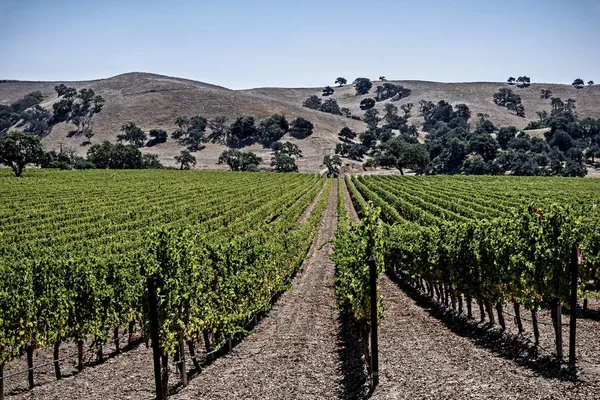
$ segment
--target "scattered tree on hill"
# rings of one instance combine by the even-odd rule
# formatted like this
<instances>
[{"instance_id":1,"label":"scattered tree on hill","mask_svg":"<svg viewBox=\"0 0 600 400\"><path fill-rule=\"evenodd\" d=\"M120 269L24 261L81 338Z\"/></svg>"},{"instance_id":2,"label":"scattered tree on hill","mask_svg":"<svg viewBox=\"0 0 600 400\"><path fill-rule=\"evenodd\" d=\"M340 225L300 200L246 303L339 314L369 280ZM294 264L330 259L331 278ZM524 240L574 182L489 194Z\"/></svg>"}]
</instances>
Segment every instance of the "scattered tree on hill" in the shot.
<instances>
[{"instance_id":1,"label":"scattered tree on hill","mask_svg":"<svg viewBox=\"0 0 600 400\"><path fill-rule=\"evenodd\" d=\"M274 168L276 172L297 172L298 168L296 164L296 159L302 157L302 152L297 145L290 142L280 143L282 142L277 142L272 147L273 150L271 164Z\"/></svg>"},{"instance_id":2,"label":"scattered tree on hill","mask_svg":"<svg viewBox=\"0 0 600 400\"><path fill-rule=\"evenodd\" d=\"M375 99L378 101L383 101L389 99L392 101L397 101L401 99L410 95L411 90L400 85L397 85L390 83L385 82L382 86L377 86L376 91L376 95Z\"/></svg>"},{"instance_id":3,"label":"scattered tree on hill","mask_svg":"<svg viewBox=\"0 0 600 400\"><path fill-rule=\"evenodd\" d=\"M408 103L401 105L401 107L400 107L404 113L404 118L408 119L409 117L410 119L411 115L410 113L413 107L413 104L412 103Z\"/></svg>"},{"instance_id":4,"label":"scattered tree on hill","mask_svg":"<svg viewBox=\"0 0 600 400\"><path fill-rule=\"evenodd\" d=\"M180 166L180 170L188 170L192 167L196 165L196 158L191 154L189 150L185 149L187 150L182 150L180 154L177 156L175 156L175 159Z\"/></svg>"},{"instance_id":5,"label":"scattered tree on hill","mask_svg":"<svg viewBox=\"0 0 600 400\"><path fill-rule=\"evenodd\" d=\"M218 165L227 164L232 171L252 171L257 170L258 165L262 162L262 158L258 157L255 153L251 152L243 152L235 149L231 149L223 152L220 156L217 163Z\"/></svg>"},{"instance_id":6,"label":"scattered tree on hill","mask_svg":"<svg viewBox=\"0 0 600 400\"><path fill-rule=\"evenodd\" d=\"M63 97L68 100L72 100L76 98L77 96L77 91L75 88L69 87L64 91Z\"/></svg>"},{"instance_id":7,"label":"scattered tree on hill","mask_svg":"<svg viewBox=\"0 0 600 400\"><path fill-rule=\"evenodd\" d=\"M376 103L374 99L370 98L364 98L360 103L360 107L362 110L366 110L370 109L374 107Z\"/></svg>"},{"instance_id":8,"label":"scattered tree on hill","mask_svg":"<svg viewBox=\"0 0 600 400\"><path fill-rule=\"evenodd\" d=\"M345 127L341 129L338 135L340 137L346 140L350 141L354 139L357 135L357 133L352 131L349 127Z\"/></svg>"},{"instance_id":9,"label":"scattered tree on hill","mask_svg":"<svg viewBox=\"0 0 600 400\"><path fill-rule=\"evenodd\" d=\"M579 89L583 87L584 85L584 81L580 78L578 78L574 80L572 84L573 86Z\"/></svg>"},{"instance_id":10,"label":"scattered tree on hill","mask_svg":"<svg viewBox=\"0 0 600 400\"><path fill-rule=\"evenodd\" d=\"M525 76L521 76L517 78L516 81L520 87L525 87L529 86L531 81L529 77Z\"/></svg>"},{"instance_id":11,"label":"scattered tree on hill","mask_svg":"<svg viewBox=\"0 0 600 400\"><path fill-rule=\"evenodd\" d=\"M372 82L367 78L356 78L354 81L356 95L363 95L368 93L372 86Z\"/></svg>"},{"instance_id":12,"label":"scattered tree on hill","mask_svg":"<svg viewBox=\"0 0 600 400\"><path fill-rule=\"evenodd\" d=\"M382 119L378 116L380 112L376 109L373 108L366 111L363 117L363 121L366 123L371 130L375 130L381 120Z\"/></svg>"},{"instance_id":13,"label":"scattered tree on hill","mask_svg":"<svg viewBox=\"0 0 600 400\"><path fill-rule=\"evenodd\" d=\"M500 128L496 138L498 143L503 150L506 150L509 142L514 138L516 137L517 131L516 127L512 126L507 126L509 127L502 127Z\"/></svg>"},{"instance_id":14,"label":"scattered tree on hill","mask_svg":"<svg viewBox=\"0 0 600 400\"><path fill-rule=\"evenodd\" d=\"M587 82L588 86L593 86L594 85L594 81L591 80Z\"/></svg>"},{"instance_id":15,"label":"scattered tree on hill","mask_svg":"<svg viewBox=\"0 0 600 400\"><path fill-rule=\"evenodd\" d=\"M352 116L350 109L343 107L345 108L341 108L340 110L343 116L348 117L346 118L351 118Z\"/></svg>"},{"instance_id":16,"label":"scattered tree on hill","mask_svg":"<svg viewBox=\"0 0 600 400\"><path fill-rule=\"evenodd\" d=\"M525 117L525 109L523 104L521 103L512 103L512 102L507 105L507 109L514 112L517 116L521 117Z\"/></svg>"},{"instance_id":17,"label":"scattered tree on hill","mask_svg":"<svg viewBox=\"0 0 600 400\"><path fill-rule=\"evenodd\" d=\"M385 113L385 119L389 121L389 119L393 117L393 116L397 116L398 112L398 107L391 103L386 103L384 107Z\"/></svg>"},{"instance_id":18,"label":"scattered tree on hill","mask_svg":"<svg viewBox=\"0 0 600 400\"><path fill-rule=\"evenodd\" d=\"M521 97L513 92L511 89L501 88L498 92L493 95L493 100L497 105L508 108L511 111L515 112L519 116L524 117L524 107L521 103Z\"/></svg>"},{"instance_id":19,"label":"scattered tree on hill","mask_svg":"<svg viewBox=\"0 0 600 400\"><path fill-rule=\"evenodd\" d=\"M311 109L318 110L319 110L322 104L322 100L317 96L316 95L312 95L303 102L303 106Z\"/></svg>"},{"instance_id":20,"label":"scattered tree on hill","mask_svg":"<svg viewBox=\"0 0 600 400\"><path fill-rule=\"evenodd\" d=\"M514 77L510 77L507 79L507 83L510 85L514 85L516 80Z\"/></svg>"},{"instance_id":21,"label":"scattered tree on hill","mask_svg":"<svg viewBox=\"0 0 600 400\"><path fill-rule=\"evenodd\" d=\"M347 157L354 160L360 161L364 156L368 150L368 148L361 144L351 143L352 144L344 143L338 143L335 148L335 154L339 154L343 157Z\"/></svg>"},{"instance_id":22,"label":"scattered tree on hill","mask_svg":"<svg viewBox=\"0 0 600 400\"><path fill-rule=\"evenodd\" d=\"M261 121L259 125L258 132L260 142L265 146L268 147L273 143L276 142L280 139L286 134L289 129L289 124L284 115L275 114L268 118Z\"/></svg>"},{"instance_id":23,"label":"scattered tree on hill","mask_svg":"<svg viewBox=\"0 0 600 400\"><path fill-rule=\"evenodd\" d=\"M174 133L173 137L175 138L179 138L187 134L190 121L187 117L181 116L176 119L175 124L177 125L179 129Z\"/></svg>"},{"instance_id":24,"label":"scattered tree on hill","mask_svg":"<svg viewBox=\"0 0 600 400\"><path fill-rule=\"evenodd\" d=\"M466 104L462 103L460 104L456 104L454 107L456 116L465 120L465 121L469 120L471 116L471 112L469 108Z\"/></svg>"},{"instance_id":25,"label":"scattered tree on hill","mask_svg":"<svg viewBox=\"0 0 600 400\"><path fill-rule=\"evenodd\" d=\"M404 169L409 168L422 173L429 161L429 157L425 145L417 143L411 143L398 139L391 139L379 147L381 152L378 158L379 165L397 168L403 176L404 174Z\"/></svg>"},{"instance_id":26,"label":"scattered tree on hill","mask_svg":"<svg viewBox=\"0 0 600 400\"><path fill-rule=\"evenodd\" d=\"M229 144L234 145L239 145L254 140L257 134L257 129L255 126L255 122L253 116L246 116L244 117L239 117L235 120L231 126L231 132L230 137Z\"/></svg>"},{"instance_id":27,"label":"scattered tree on hill","mask_svg":"<svg viewBox=\"0 0 600 400\"><path fill-rule=\"evenodd\" d=\"M386 80L385 76L380 76L379 79L381 81L386 81Z\"/></svg>"},{"instance_id":28,"label":"scattered tree on hill","mask_svg":"<svg viewBox=\"0 0 600 400\"><path fill-rule=\"evenodd\" d=\"M314 126L311 122L303 118L297 118L292 121L289 131L290 135L298 139L303 139L309 136L313 133Z\"/></svg>"},{"instance_id":29,"label":"scattered tree on hill","mask_svg":"<svg viewBox=\"0 0 600 400\"><path fill-rule=\"evenodd\" d=\"M334 176L332 177L337 177L339 173L339 169L343 163L338 155L325 155L323 160L323 164L327 169L327 176L329 177Z\"/></svg>"},{"instance_id":30,"label":"scattered tree on hill","mask_svg":"<svg viewBox=\"0 0 600 400\"><path fill-rule=\"evenodd\" d=\"M328 96L333 94L334 93L334 89L332 87L328 86L326 86L323 90L322 95L324 96Z\"/></svg>"},{"instance_id":31,"label":"scattered tree on hill","mask_svg":"<svg viewBox=\"0 0 600 400\"><path fill-rule=\"evenodd\" d=\"M346 83L347 85L347 79L346 79L342 77L338 77L335 81L334 83L339 85L339 87L344 86Z\"/></svg>"},{"instance_id":32,"label":"scattered tree on hill","mask_svg":"<svg viewBox=\"0 0 600 400\"><path fill-rule=\"evenodd\" d=\"M552 97L552 93L550 90L546 89L542 89L540 93L540 99L544 99L544 100L548 99Z\"/></svg>"},{"instance_id":33,"label":"scattered tree on hill","mask_svg":"<svg viewBox=\"0 0 600 400\"><path fill-rule=\"evenodd\" d=\"M435 109L435 105L432 101L424 100L420 100L419 103L419 114L420 116L424 116L428 114L434 107Z\"/></svg>"},{"instance_id":34,"label":"scattered tree on hill","mask_svg":"<svg viewBox=\"0 0 600 400\"><path fill-rule=\"evenodd\" d=\"M320 111L328 113L337 115L341 115L341 111L339 106L336 100L331 98L322 103L319 109Z\"/></svg>"},{"instance_id":35,"label":"scattered tree on hill","mask_svg":"<svg viewBox=\"0 0 600 400\"><path fill-rule=\"evenodd\" d=\"M67 88L67 86L61 83L61 84L55 86L54 88L57 93L57 97L63 96L66 92Z\"/></svg>"},{"instance_id":36,"label":"scattered tree on hill","mask_svg":"<svg viewBox=\"0 0 600 400\"><path fill-rule=\"evenodd\" d=\"M121 142L122 141L130 142L131 143L138 147L142 147L147 140L147 136L145 132L140 128L136 126L134 122L129 122L121 126L121 134L117 135L117 141Z\"/></svg>"},{"instance_id":37,"label":"scattered tree on hill","mask_svg":"<svg viewBox=\"0 0 600 400\"><path fill-rule=\"evenodd\" d=\"M210 127L212 132L209 138L211 141L223 144L227 143L229 136L230 132L230 128L227 122L227 117L223 116L219 116L214 118L210 123Z\"/></svg>"},{"instance_id":38,"label":"scattered tree on hill","mask_svg":"<svg viewBox=\"0 0 600 400\"><path fill-rule=\"evenodd\" d=\"M0 138L0 163L10 167L13 171L16 177L20 177L27 164L38 164L43 152L40 141L35 135L18 132L12 132L5 136Z\"/></svg>"},{"instance_id":39,"label":"scattered tree on hill","mask_svg":"<svg viewBox=\"0 0 600 400\"><path fill-rule=\"evenodd\" d=\"M164 143L167 141L168 135L166 131L158 129L153 129L149 131L149 136L152 138L148 144L148 146L151 146L160 143Z\"/></svg>"},{"instance_id":40,"label":"scattered tree on hill","mask_svg":"<svg viewBox=\"0 0 600 400\"><path fill-rule=\"evenodd\" d=\"M91 144L91 138L96 134L92 131L94 130L90 127L87 127L84 132L84 136L87 140L87 141L83 143L87 144ZM166 132L165 133L166 135Z\"/></svg>"}]
</instances>

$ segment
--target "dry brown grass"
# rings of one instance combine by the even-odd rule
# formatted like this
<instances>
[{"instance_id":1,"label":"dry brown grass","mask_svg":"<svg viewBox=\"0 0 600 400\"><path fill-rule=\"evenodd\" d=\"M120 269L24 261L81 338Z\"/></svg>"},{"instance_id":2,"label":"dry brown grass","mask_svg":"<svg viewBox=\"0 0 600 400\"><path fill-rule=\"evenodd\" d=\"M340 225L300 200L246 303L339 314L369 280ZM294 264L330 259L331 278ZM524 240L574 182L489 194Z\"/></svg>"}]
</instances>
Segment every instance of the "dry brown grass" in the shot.
<instances>
[{"instance_id":1,"label":"dry brown grass","mask_svg":"<svg viewBox=\"0 0 600 400\"><path fill-rule=\"evenodd\" d=\"M104 110L94 118L93 127L95 134L92 144L107 140L114 142L122 124L132 121L146 130L158 128L171 132L176 128L174 121L179 116L201 115L210 118L223 115L232 120L238 116L247 115L260 119L280 112L290 120L300 116L309 120L315 125L314 135L306 139L283 138L299 144L305 156L298 163L300 170L306 172L319 172L323 155L331 153L338 142L337 134L342 127L347 126L356 131L365 131L365 125L361 122L308 109L300 105L311 94L321 95L322 88L264 88L236 91L200 82L145 73L129 73L106 79L82 82L8 82L0 83L0 104L8 104L33 91L40 90L47 98L42 105L49 107L56 101L55 84L62 83L79 89L84 87L91 88L106 99ZM600 117L600 86L576 89L569 85L533 84L527 88L510 87L522 96L527 118L520 118L493 103L492 96L498 89L508 85L501 83L442 83L418 81L394 81L411 89L412 95L395 103L398 107L402 104L411 102L415 105L412 122L418 125L422 124L422 118L418 117L416 107L420 99L435 101L443 99L453 104L465 103L471 108L474 117L479 112L487 113L497 126L512 125L522 128L530 121L538 119L535 112L550 109L549 100L539 100L539 91L545 87L564 100L571 97L577 101L577 112L582 116ZM66 137L75 126L69 124L58 124L43 141L45 149L71 148L78 154L84 155L88 147L80 145L86 140L82 137ZM363 115L358 105L363 98L373 96L374 88L365 96L355 96L353 87L349 85L339 88L335 87L335 93L330 97L337 100L341 107L348 107L354 115ZM166 143L141 150L150 153L156 153L166 165L174 165L174 158L183 148L176 140L169 139ZM208 144L206 148L196 154L198 161L197 168L209 169L222 168L216 165L217 158L226 146ZM265 167L270 162L270 152L257 144L249 148L263 158ZM379 102L376 107L382 112L386 102ZM381 83L374 81L374 87Z\"/></svg>"}]
</instances>

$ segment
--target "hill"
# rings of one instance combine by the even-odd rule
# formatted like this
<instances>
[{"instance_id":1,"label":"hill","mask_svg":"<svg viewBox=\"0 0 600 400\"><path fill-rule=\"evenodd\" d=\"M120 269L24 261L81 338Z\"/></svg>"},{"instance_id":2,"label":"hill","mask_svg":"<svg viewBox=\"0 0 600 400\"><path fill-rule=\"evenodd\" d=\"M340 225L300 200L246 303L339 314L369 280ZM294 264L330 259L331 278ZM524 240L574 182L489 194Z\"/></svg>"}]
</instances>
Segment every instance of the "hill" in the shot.
<instances>
[{"instance_id":1,"label":"hill","mask_svg":"<svg viewBox=\"0 0 600 400\"><path fill-rule=\"evenodd\" d=\"M260 120L275 113L284 114L288 120L301 116L315 124L314 135L301 141L287 136L283 139L297 143L305 155L298 163L301 172L314 172L319 170L323 155L331 153L338 142L337 134L344 125L360 133L367 128L362 122L301 107L302 102L311 95L321 96L321 88L260 88L245 90L233 90L201 82L146 73L128 73L105 79L74 82L36 82L0 81L0 104L8 104L33 91L39 90L46 96L42 106L50 108L57 98L54 86L60 83L79 89L90 88L107 100L104 109L93 118L93 144L106 140L114 142L122 124L131 121L146 130L162 128L171 133L176 127L174 121L179 116L201 115L207 118L226 115L230 122L237 116L252 116ZM479 112L488 114L495 126L512 125L523 129L529 121L537 119L536 111L550 110L550 100L540 100L539 92L542 88L551 90L553 95L563 99L572 98L576 100L577 112L583 117L600 117L600 86L577 89L569 85L547 84L533 84L526 88L510 87L522 97L526 112L524 119L493 103L492 96L500 88L509 86L504 83L479 82L471 83L444 83L420 81L389 81L412 89L411 95L395 103L398 107L406 103L418 104L419 100L437 101L443 99L453 104L466 103L474 116ZM73 149L77 154L85 155L88 146L81 146L84 139L80 137L67 137L74 125L62 123L55 126L50 134L42 140L46 150L56 150L61 147ZM373 87L368 95L356 96L353 86L335 87L335 93L329 97L335 99L341 107L346 107L355 115L363 115L358 105L362 99L373 96L374 88L382 82L373 82ZM223 168L216 165L217 158L226 147L218 144L207 144L206 148L195 154L198 161L197 168L210 169ZM141 150L145 152L158 154L164 164L174 165L174 158L183 148L177 141L170 139L165 143ZM254 144L249 148L263 158L266 167L270 159L270 151ZM411 123L421 125L423 121L414 108ZM387 101L377 103L376 108L382 112Z\"/></svg>"}]
</instances>

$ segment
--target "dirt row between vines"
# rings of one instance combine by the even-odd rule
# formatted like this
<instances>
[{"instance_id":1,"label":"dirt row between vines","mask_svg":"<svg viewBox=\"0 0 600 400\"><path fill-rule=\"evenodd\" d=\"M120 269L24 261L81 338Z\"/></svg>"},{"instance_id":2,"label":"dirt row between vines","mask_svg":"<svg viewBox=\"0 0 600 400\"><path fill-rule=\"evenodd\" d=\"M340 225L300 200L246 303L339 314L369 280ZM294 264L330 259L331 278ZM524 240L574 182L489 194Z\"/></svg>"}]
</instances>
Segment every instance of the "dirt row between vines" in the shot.
<instances>
[{"instance_id":1,"label":"dirt row between vines","mask_svg":"<svg viewBox=\"0 0 600 400\"><path fill-rule=\"evenodd\" d=\"M567 379L567 375L549 371L535 359L521 355L512 359L511 341L494 329L488 336L476 335L464 320L460 321L426 300L411 288L392 281L386 274L379 280L379 293L384 296L385 318L379 325L379 352L380 384L373 394L372 399L596 399L600 398L600 375L598 369L599 361L591 365L600 355L600 322L587 319L578 320L578 328L581 328L579 344L584 345L578 354L583 360L585 372L575 381ZM356 223L358 219L344 183L343 189L348 213ZM583 354L591 349L595 354ZM552 350L552 343L548 342L547 347ZM507 325L512 322L507 315ZM481 325L476 331L483 331Z\"/></svg>"},{"instance_id":2,"label":"dirt row between vines","mask_svg":"<svg viewBox=\"0 0 600 400\"><path fill-rule=\"evenodd\" d=\"M332 250L332 242L337 226L335 184L329 193L318 193L329 196L327 208L301 271L294 278L291 289L283 293L267 316L256 326L252 334L236 346L226 355L216 360L191 380L189 386L174 393L168 398L179 399L231 399L235 398L276 399L286 398L315 399L348 398L346 387L356 386L356 382L349 382L343 370L352 362L355 369L360 369L360 361L350 349L353 359L345 351L338 314L333 307L335 302L333 283L335 267L329 258ZM59 381L53 381L52 366L36 372L36 381L45 383L30 390L25 390L26 375L17 378L24 383L7 390L10 399L151 399L155 398L151 349L142 346L111 358L98 366L85 368L82 372L73 374L72 365L64 364L62 369L69 374ZM171 387L179 382L174 370L169 379ZM360 379L360 371L355 375ZM358 391L362 387L359 380Z\"/></svg>"}]
</instances>

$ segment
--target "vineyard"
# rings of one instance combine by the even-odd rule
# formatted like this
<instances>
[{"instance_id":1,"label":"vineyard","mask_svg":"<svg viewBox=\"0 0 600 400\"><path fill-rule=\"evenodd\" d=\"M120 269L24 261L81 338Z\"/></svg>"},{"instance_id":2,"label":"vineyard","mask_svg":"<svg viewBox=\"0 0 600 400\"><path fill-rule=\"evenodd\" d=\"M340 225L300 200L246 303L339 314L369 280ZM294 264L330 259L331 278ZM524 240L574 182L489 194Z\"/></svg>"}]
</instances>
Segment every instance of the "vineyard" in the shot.
<instances>
[{"instance_id":1,"label":"vineyard","mask_svg":"<svg viewBox=\"0 0 600 400\"><path fill-rule=\"evenodd\" d=\"M536 346L540 342L536 311L550 307L556 335L556 355L562 360L562 309L582 301L585 310L588 296L596 296L600 280L600 233L596 230L600 219L600 187L595 179L583 181L527 178L421 177L362 176L345 179L351 198L358 212L364 219L360 225L340 235L337 256L343 266L352 271L360 271L359 267L342 263L349 252L356 252L356 247L343 242L363 229L362 236L371 237L372 244L380 243L369 251L381 254L387 270L391 275L409 281L413 286L462 313L465 305L468 318L473 316L473 301L477 301L482 323L487 312L491 325L496 323L495 312L502 329L506 327L504 311L507 302L512 304L520 334L522 333L521 306L531 312ZM369 203L381 210L381 218L385 223L385 233L369 233L364 220L373 219L373 209ZM340 293L348 299L358 299L357 293L347 294L357 285L345 283L348 288ZM349 303L349 308L360 316L361 306ZM364 265L367 250L363 250L360 264ZM569 362L574 363L574 351Z\"/></svg>"},{"instance_id":2,"label":"vineyard","mask_svg":"<svg viewBox=\"0 0 600 400\"><path fill-rule=\"evenodd\" d=\"M515 360L522 374L504 375L506 367L492 351L482 355L463 337L479 332L486 347L498 341L506 352L505 342L513 317L518 335L533 333L532 347L547 353L551 338L553 360L563 360L563 327L575 325L562 320L562 314L577 309L579 332L577 356L586 372L598 370L598 297L600 277L600 181L555 178L358 176L329 179L318 175L184 171L104 171L50 172L33 170L20 180L0 170L0 310L0 395L35 398L53 391L47 398L76 398L89 395L85 390L71 393L65 376L87 386L86 378L70 370L65 360L73 359L76 371L100 370L112 375L110 357L134 360L124 371L155 371L145 375L143 398L170 394L177 398L248 398L314 397L367 398L365 387L375 383L367 378L374 355L370 347L376 312L381 331L380 350L382 381L373 398L397 398L396 385L417 397L433 394L427 381L438 381L434 398L452 398L445 384L491 381L510 392L530 390L524 364L535 371L540 361L533 356ZM598 386L581 386L580 396L556 391L565 389L560 362L534 379L543 390L528 397L587 398ZM468 375L445 382L457 368L442 372L429 357L447 357L448 349L469 349L446 361L470 366ZM35 368L49 364L54 380L42 375L41 387ZM377 301L372 303L372 284L381 273ZM480 374L477 363L486 362L491 375ZM431 308L429 317L415 305Z\"/></svg>"},{"instance_id":3,"label":"vineyard","mask_svg":"<svg viewBox=\"0 0 600 400\"><path fill-rule=\"evenodd\" d=\"M61 377L58 350L62 341L76 341L79 349L79 369L83 368L83 346L91 340L102 360L102 345L112 338L108 333L126 326L131 332L136 325L145 330L149 329L148 282L153 284L161 354L165 368L170 354L183 354L184 340L193 354L194 344L203 340L209 351L211 339L243 335L256 315L270 308L274 296L286 288L306 255L326 204L327 196L323 196L313 205L318 193L326 192L326 180L310 175L244 174L164 171L124 172L96 171L66 175L37 172L26 179L16 180L4 175L0 181L2 189L0 244L0 308L3 312L0 322L0 368L26 351L29 369L34 366L33 350L53 346L57 379ZM29 370L29 386L34 387L33 372ZM309 207L313 211L304 218L303 214Z\"/></svg>"}]
</instances>

